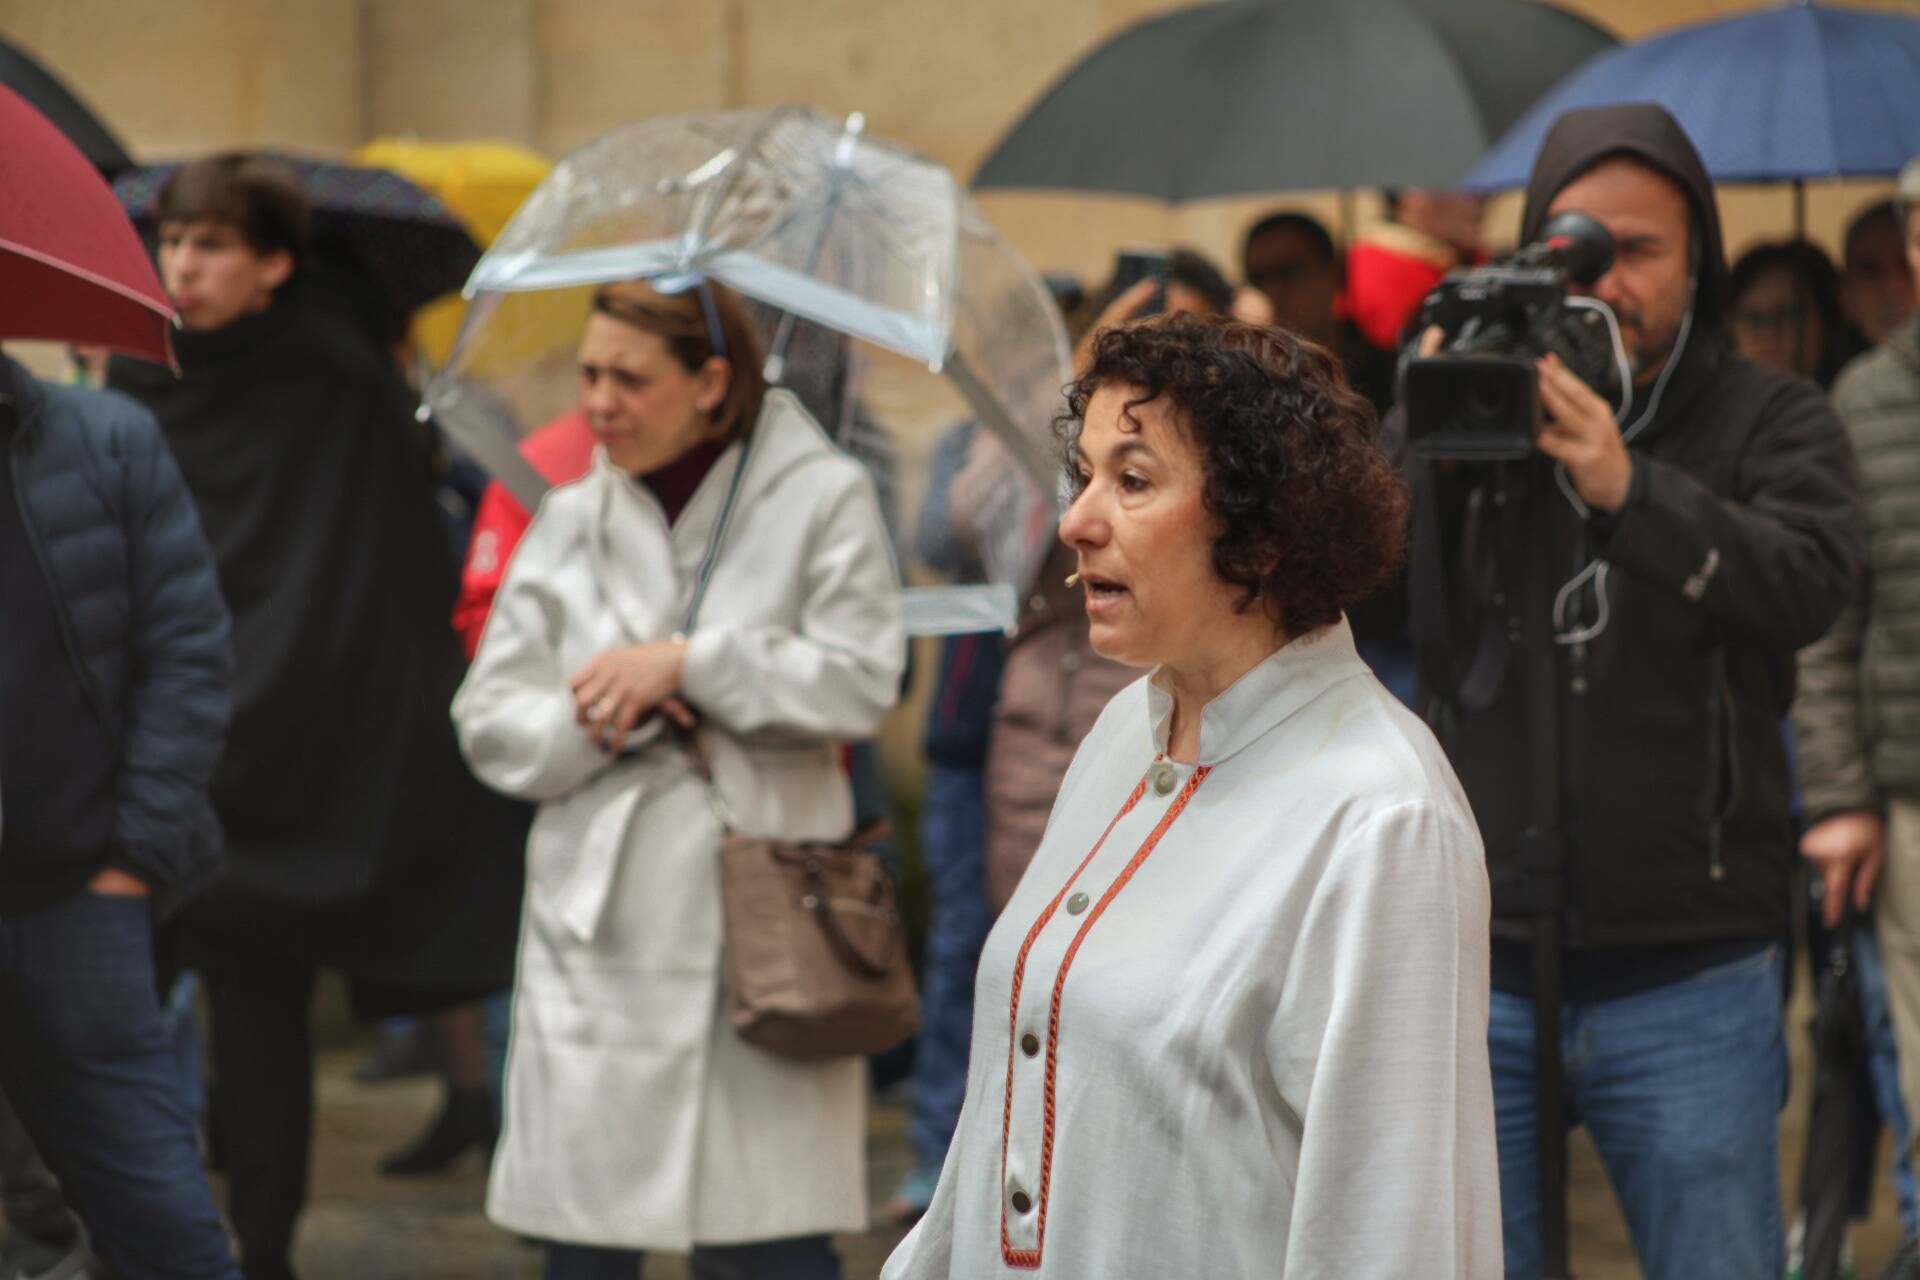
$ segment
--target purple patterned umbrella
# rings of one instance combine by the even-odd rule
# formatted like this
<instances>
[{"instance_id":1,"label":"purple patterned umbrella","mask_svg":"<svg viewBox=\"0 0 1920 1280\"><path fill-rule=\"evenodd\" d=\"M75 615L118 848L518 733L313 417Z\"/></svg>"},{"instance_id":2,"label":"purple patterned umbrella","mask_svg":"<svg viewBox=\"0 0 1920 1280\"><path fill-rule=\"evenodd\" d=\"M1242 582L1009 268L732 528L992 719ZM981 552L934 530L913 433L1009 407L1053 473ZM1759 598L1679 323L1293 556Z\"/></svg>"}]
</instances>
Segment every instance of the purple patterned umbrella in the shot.
<instances>
[{"instance_id":1,"label":"purple patterned umbrella","mask_svg":"<svg viewBox=\"0 0 1920 1280\"><path fill-rule=\"evenodd\" d=\"M461 288L480 256L480 249L459 219L432 194L404 177L384 169L265 152L294 172L304 183L311 203L313 248L323 259L376 280L402 316L409 316L421 306ZM143 231L152 232L152 211L160 190L182 164L175 162L137 167L114 182L115 194Z\"/></svg>"}]
</instances>

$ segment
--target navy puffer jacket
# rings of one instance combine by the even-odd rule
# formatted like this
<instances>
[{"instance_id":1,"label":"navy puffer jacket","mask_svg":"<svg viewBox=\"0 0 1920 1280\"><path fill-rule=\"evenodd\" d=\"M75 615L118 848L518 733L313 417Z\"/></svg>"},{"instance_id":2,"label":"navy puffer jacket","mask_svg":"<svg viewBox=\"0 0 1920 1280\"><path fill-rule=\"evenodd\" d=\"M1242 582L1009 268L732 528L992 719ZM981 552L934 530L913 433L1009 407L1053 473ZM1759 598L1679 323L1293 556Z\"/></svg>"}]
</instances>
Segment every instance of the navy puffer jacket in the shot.
<instances>
[{"instance_id":1,"label":"navy puffer jacket","mask_svg":"<svg viewBox=\"0 0 1920 1280\"><path fill-rule=\"evenodd\" d=\"M156 913L167 914L210 881L220 869L221 833L207 798L207 786L223 747L230 713L230 623L199 517L156 422L146 409L118 394L43 384L9 359L0 372L17 412L8 458L27 530L60 608L62 631L86 689L118 750L114 864L138 876L152 888Z\"/></svg>"}]
</instances>

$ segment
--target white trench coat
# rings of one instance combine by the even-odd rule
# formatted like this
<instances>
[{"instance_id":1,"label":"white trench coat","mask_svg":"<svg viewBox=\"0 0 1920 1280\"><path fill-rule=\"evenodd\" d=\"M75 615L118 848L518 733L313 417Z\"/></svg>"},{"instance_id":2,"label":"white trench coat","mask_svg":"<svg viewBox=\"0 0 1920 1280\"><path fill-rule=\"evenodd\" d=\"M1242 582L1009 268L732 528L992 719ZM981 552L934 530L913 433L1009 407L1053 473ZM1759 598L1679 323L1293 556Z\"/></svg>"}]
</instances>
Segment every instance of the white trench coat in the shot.
<instances>
[{"instance_id":1,"label":"white trench coat","mask_svg":"<svg viewBox=\"0 0 1920 1280\"><path fill-rule=\"evenodd\" d=\"M453 713L465 753L486 783L541 805L528 844L527 884L508 1059L504 1129L493 1165L486 1209L496 1223L531 1236L600 1246L666 1250L864 1228L864 1068L856 1058L801 1064L751 1047L732 1033L722 1012L717 792L721 810L741 833L830 840L847 836L854 815L835 743L872 734L896 698L906 652L897 576L870 478L832 445L789 393L768 393L732 519L686 652L682 694L702 718L701 736L716 779L712 789L690 771L686 756L655 723L642 727L617 761L597 750L577 723L568 677L607 648L665 638L679 629L742 450L735 444L709 472L671 529L651 492L598 455L588 477L549 494L515 555Z\"/></svg>"}]
</instances>

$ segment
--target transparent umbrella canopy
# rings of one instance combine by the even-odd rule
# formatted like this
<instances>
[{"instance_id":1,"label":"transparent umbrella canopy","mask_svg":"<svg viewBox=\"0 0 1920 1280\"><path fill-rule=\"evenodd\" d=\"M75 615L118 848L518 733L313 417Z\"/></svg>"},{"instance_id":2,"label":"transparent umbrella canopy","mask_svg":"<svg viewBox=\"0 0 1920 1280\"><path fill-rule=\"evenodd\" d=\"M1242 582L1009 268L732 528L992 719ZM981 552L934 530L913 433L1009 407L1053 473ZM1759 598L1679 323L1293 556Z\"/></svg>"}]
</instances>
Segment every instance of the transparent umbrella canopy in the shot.
<instances>
[{"instance_id":1,"label":"transparent umbrella canopy","mask_svg":"<svg viewBox=\"0 0 1920 1280\"><path fill-rule=\"evenodd\" d=\"M426 389L427 412L531 507L547 485L517 452L520 438L569 409L575 401L574 354L594 286L621 280L705 277L758 302L771 385L832 385L851 402L861 394L847 367L846 342L807 340L809 330L847 336L941 376L963 404L943 420L875 424L871 406L852 411L810 400L817 417L878 472L911 467L931 453L930 427L968 420L998 437L1008 461L984 498L953 517L978 566L943 586L908 591L909 626L921 634L1011 627L1018 597L1043 557L1059 488L1052 429L1071 367L1059 313L1038 276L983 218L948 170L918 154L866 135L859 115L841 120L804 107L779 108L650 119L605 135L560 162L510 221L469 278L469 310L446 363ZM895 499L895 529L917 527L921 475L876 474L884 495ZM860 419L868 448L840 428Z\"/></svg>"}]
</instances>

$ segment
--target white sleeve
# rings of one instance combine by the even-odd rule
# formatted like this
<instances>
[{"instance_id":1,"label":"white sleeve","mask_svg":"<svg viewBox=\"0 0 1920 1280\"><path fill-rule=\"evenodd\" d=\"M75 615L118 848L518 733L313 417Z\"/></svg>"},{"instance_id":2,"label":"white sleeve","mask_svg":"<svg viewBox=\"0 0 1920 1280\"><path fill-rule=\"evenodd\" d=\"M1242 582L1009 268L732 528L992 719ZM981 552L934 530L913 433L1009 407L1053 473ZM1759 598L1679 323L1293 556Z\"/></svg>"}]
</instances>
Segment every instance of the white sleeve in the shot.
<instances>
[{"instance_id":1,"label":"white sleeve","mask_svg":"<svg viewBox=\"0 0 1920 1280\"><path fill-rule=\"evenodd\" d=\"M861 739L872 735L897 700L907 650L899 584L878 506L869 484L851 484L819 509L806 535L810 540L802 604L795 627L700 622L688 642L681 688L690 704L721 727L739 736L774 727L826 739Z\"/></svg>"},{"instance_id":2,"label":"white sleeve","mask_svg":"<svg viewBox=\"0 0 1920 1280\"><path fill-rule=\"evenodd\" d=\"M1490 900L1480 839L1471 828L1419 799L1370 819L1335 850L1306 914L1265 1049L1279 1092L1301 1119L1302 1141L1286 1268L1287 1275L1474 1280L1501 1275L1500 1201L1488 1046Z\"/></svg>"},{"instance_id":3,"label":"white sleeve","mask_svg":"<svg viewBox=\"0 0 1920 1280\"><path fill-rule=\"evenodd\" d=\"M538 519L517 549L495 600L472 665L454 701L452 712L461 748L477 777L503 794L533 801L548 801L586 784L612 761L592 743L576 718L576 702L558 658L557 646L567 605L552 592L543 563L540 523Z\"/></svg>"}]
</instances>

